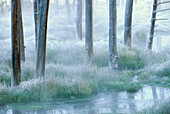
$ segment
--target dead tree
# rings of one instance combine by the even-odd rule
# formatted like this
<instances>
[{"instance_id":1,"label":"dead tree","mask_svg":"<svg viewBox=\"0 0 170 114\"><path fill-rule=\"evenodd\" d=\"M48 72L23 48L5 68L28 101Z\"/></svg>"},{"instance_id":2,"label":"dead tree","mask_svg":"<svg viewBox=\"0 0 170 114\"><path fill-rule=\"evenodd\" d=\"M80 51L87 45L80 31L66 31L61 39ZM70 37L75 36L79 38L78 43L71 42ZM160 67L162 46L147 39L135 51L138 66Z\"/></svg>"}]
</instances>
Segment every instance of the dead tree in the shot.
<instances>
[{"instance_id":1,"label":"dead tree","mask_svg":"<svg viewBox=\"0 0 170 114\"><path fill-rule=\"evenodd\" d=\"M37 0L34 0L34 14L35 28L35 49L37 52L37 32L38 28L37 30L38 17L38 11L37 4Z\"/></svg>"},{"instance_id":2,"label":"dead tree","mask_svg":"<svg viewBox=\"0 0 170 114\"><path fill-rule=\"evenodd\" d=\"M13 73L11 79L11 87L13 87L19 85L21 80L21 41L20 30L21 30L20 26L21 22L20 23L21 19L21 13L20 15L21 11L20 0L12 0L11 3L11 31L12 47L12 71Z\"/></svg>"},{"instance_id":3,"label":"dead tree","mask_svg":"<svg viewBox=\"0 0 170 114\"><path fill-rule=\"evenodd\" d=\"M109 62L109 68L113 70L119 69L118 68L118 62L117 47L117 5L116 0L109 0L109 59L108 64Z\"/></svg>"},{"instance_id":4,"label":"dead tree","mask_svg":"<svg viewBox=\"0 0 170 114\"><path fill-rule=\"evenodd\" d=\"M77 0L77 15L76 22L77 34L79 39L82 40L82 0Z\"/></svg>"},{"instance_id":5,"label":"dead tree","mask_svg":"<svg viewBox=\"0 0 170 114\"><path fill-rule=\"evenodd\" d=\"M74 10L75 8L76 0L73 0L72 6ZM79 0L76 1L78 2Z\"/></svg>"},{"instance_id":6,"label":"dead tree","mask_svg":"<svg viewBox=\"0 0 170 114\"><path fill-rule=\"evenodd\" d=\"M39 77L44 77L45 73L45 69L46 53L46 45L47 29L47 24L48 16L49 4L49 0L37 0L38 12L38 22L37 37L37 48L36 63L36 75L37 79Z\"/></svg>"},{"instance_id":7,"label":"dead tree","mask_svg":"<svg viewBox=\"0 0 170 114\"><path fill-rule=\"evenodd\" d=\"M65 0L67 10L69 18L71 15L71 10L69 0Z\"/></svg>"},{"instance_id":8,"label":"dead tree","mask_svg":"<svg viewBox=\"0 0 170 114\"><path fill-rule=\"evenodd\" d=\"M152 17L151 22L150 32L148 45L148 49L152 50L150 49L152 49L153 41L154 34L155 24L156 18L157 4L157 0L154 0L153 7Z\"/></svg>"},{"instance_id":9,"label":"dead tree","mask_svg":"<svg viewBox=\"0 0 170 114\"><path fill-rule=\"evenodd\" d=\"M125 16L125 20L124 35L124 44L127 46L131 47L131 37L132 23L132 18L133 4L133 0L127 0L126 3Z\"/></svg>"},{"instance_id":10,"label":"dead tree","mask_svg":"<svg viewBox=\"0 0 170 114\"><path fill-rule=\"evenodd\" d=\"M20 18L20 30L21 44L21 59L24 63L25 61L25 51L24 38L24 32L23 27L22 14L22 9L20 4L20 15L21 13Z\"/></svg>"},{"instance_id":11,"label":"dead tree","mask_svg":"<svg viewBox=\"0 0 170 114\"><path fill-rule=\"evenodd\" d=\"M86 0L86 20L85 24L86 28L86 33L85 46L87 53L87 61L90 62L92 58L93 54L93 0Z\"/></svg>"}]
</instances>

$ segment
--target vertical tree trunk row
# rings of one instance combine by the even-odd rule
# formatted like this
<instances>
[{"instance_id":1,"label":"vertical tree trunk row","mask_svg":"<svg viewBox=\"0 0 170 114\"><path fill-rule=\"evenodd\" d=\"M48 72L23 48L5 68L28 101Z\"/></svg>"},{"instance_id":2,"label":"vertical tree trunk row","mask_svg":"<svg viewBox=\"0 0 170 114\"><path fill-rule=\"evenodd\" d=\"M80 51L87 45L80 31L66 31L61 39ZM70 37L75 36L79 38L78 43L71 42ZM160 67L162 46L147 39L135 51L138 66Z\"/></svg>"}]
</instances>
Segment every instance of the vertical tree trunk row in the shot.
<instances>
[{"instance_id":1,"label":"vertical tree trunk row","mask_svg":"<svg viewBox=\"0 0 170 114\"><path fill-rule=\"evenodd\" d=\"M79 39L82 40L82 0L77 0L77 15L76 22L77 34Z\"/></svg>"},{"instance_id":2,"label":"vertical tree trunk row","mask_svg":"<svg viewBox=\"0 0 170 114\"><path fill-rule=\"evenodd\" d=\"M37 37L38 41L37 42L37 48L36 63L36 75L37 79L39 77L44 77L45 73L45 69L46 53L46 44L47 30L47 26L48 14L49 4L49 0L39 0L37 1L38 11L38 29L37 34L38 32Z\"/></svg>"},{"instance_id":3,"label":"vertical tree trunk row","mask_svg":"<svg viewBox=\"0 0 170 114\"><path fill-rule=\"evenodd\" d=\"M86 26L85 24L86 28L86 33L85 46L87 53L87 60L88 62L91 61L93 54L93 0L86 0Z\"/></svg>"},{"instance_id":4,"label":"vertical tree trunk row","mask_svg":"<svg viewBox=\"0 0 170 114\"><path fill-rule=\"evenodd\" d=\"M156 16L157 4L157 0L154 0L153 7L152 17L151 22L150 32L149 36L148 49L150 49L151 51L153 43L154 32L155 26Z\"/></svg>"},{"instance_id":5,"label":"vertical tree trunk row","mask_svg":"<svg viewBox=\"0 0 170 114\"><path fill-rule=\"evenodd\" d=\"M35 49L37 52L37 30L38 16L38 11L37 4L37 0L34 0L34 14L35 28Z\"/></svg>"},{"instance_id":6,"label":"vertical tree trunk row","mask_svg":"<svg viewBox=\"0 0 170 114\"><path fill-rule=\"evenodd\" d=\"M117 47L117 4L116 0L110 0L109 3L109 62L108 60L109 64L109 68L113 70L119 69L118 68L118 62Z\"/></svg>"},{"instance_id":7,"label":"vertical tree trunk row","mask_svg":"<svg viewBox=\"0 0 170 114\"><path fill-rule=\"evenodd\" d=\"M125 17L125 21L124 36L124 44L127 46L131 47L131 36L132 22L132 18L133 4L133 0L127 0L126 2Z\"/></svg>"},{"instance_id":8,"label":"vertical tree trunk row","mask_svg":"<svg viewBox=\"0 0 170 114\"><path fill-rule=\"evenodd\" d=\"M20 4L20 0L12 0L11 3L11 30L12 34L11 32L12 46L12 70L13 74L11 78L11 87L13 87L19 85L19 84L21 80L21 42L20 29L21 31L20 27L21 21L20 23L21 19L20 14L21 7Z\"/></svg>"}]
</instances>

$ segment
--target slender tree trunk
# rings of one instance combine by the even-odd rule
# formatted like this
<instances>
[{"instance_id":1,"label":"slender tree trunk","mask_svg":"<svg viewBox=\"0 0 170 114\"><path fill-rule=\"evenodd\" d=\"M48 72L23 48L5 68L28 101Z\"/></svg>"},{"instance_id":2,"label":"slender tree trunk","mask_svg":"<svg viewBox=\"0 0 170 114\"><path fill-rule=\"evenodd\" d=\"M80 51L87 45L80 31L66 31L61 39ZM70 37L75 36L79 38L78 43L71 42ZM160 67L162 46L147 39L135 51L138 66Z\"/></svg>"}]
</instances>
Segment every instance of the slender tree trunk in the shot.
<instances>
[{"instance_id":1,"label":"slender tree trunk","mask_svg":"<svg viewBox=\"0 0 170 114\"><path fill-rule=\"evenodd\" d=\"M66 4L66 6L69 18L71 15L71 10L69 0L65 0Z\"/></svg>"},{"instance_id":2,"label":"slender tree trunk","mask_svg":"<svg viewBox=\"0 0 170 114\"><path fill-rule=\"evenodd\" d=\"M20 27L21 22L20 11L21 13L20 9L21 5L20 7L20 0L12 0L11 3L11 30L12 34L11 32L12 46L12 70L13 74L11 78L11 87L13 87L19 85L21 80L21 45L20 38L21 40L20 31L21 30Z\"/></svg>"},{"instance_id":3,"label":"slender tree trunk","mask_svg":"<svg viewBox=\"0 0 170 114\"><path fill-rule=\"evenodd\" d=\"M157 4L157 0L154 0L153 7L152 17L151 22L150 32L148 45L148 49L150 49L151 51L153 43L154 32L155 26L156 16Z\"/></svg>"},{"instance_id":4,"label":"slender tree trunk","mask_svg":"<svg viewBox=\"0 0 170 114\"><path fill-rule=\"evenodd\" d=\"M125 17L125 26L124 30L125 28L124 33L124 41L125 45L131 47L131 36L132 22L132 18L133 4L133 0L127 0L126 2Z\"/></svg>"},{"instance_id":5,"label":"slender tree trunk","mask_svg":"<svg viewBox=\"0 0 170 114\"><path fill-rule=\"evenodd\" d=\"M118 62L117 47L117 5L116 0L109 0L109 59L108 64L109 62L109 68L113 70L119 69L118 68Z\"/></svg>"},{"instance_id":6,"label":"slender tree trunk","mask_svg":"<svg viewBox=\"0 0 170 114\"><path fill-rule=\"evenodd\" d=\"M59 11L59 5L58 0L56 0L56 3L57 11Z\"/></svg>"},{"instance_id":7,"label":"slender tree trunk","mask_svg":"<svg viewBox=\"0 0 170 114\"><path fill-rule=\"evenodd\" d=\"M20 4L20 15L21 13L20 18L20 30L21 44L21 59L24 63L25 61L25 52L24 39L24 34L23 27L22 14L22 9Z\"/></svg>"},{"instance_id":8,"label":"slender tree trunk","mask_svg":"<svg viewBox=\"0 0 170 114\"><path fill-rule=\"evenodd\" d=\"M73 0L73 9L75 9L76 0ZM78 2L79 0L76 1Z\"/></svg>"},{"instance_id":9,"label":"slender tree trunk","mask_svg":"<svg viewBox=\"0 0 170 114\"><path fill-rule=\"evenodd\" d=\"M77 0L77 15L76 22L77 34L79 39L82 40L82 0Z\"/></svg>"},{"instance_id":10,"label":"slender tree trunk","mask_svg":"<svg viewBox=\"0 0 170 114\"><path fill-rule=\"evenodd\" d=\"M37 29L38 17L38 13L37 0L34 0L34 14L35 28L35 51L37 51L37 33L38 27Z\"/></svg>"},{"instance_id":11,"label":"slender tree trunk","mask_svg":"<svg viewBox=\"0 0 170 114\"><path fill-rule=\"evenodd\" d=\"M48 14L49 4L49 0L39 0L37 1L38 11L38 29L37 34L38 32L37 36L38 40L37 44L37 48L36 63L36 74L37 78L40 77L44 77L45 73L45 68L46 52L46 44L47 30L47 26Z\"/></svg>"},{"instance_id":12,"label":"slender tree trunk","mask_svg":"<svg viewBox=\"0 0 170 114\"><path fill-rule=\"evenodd\" d=\"M87 60L89 62L90 62L92 58L93 54L93 0L86 0L86 37L85 41L86 39L85 45L87 53L87 57L88 55Z\"/></svg>"}]
</instances>

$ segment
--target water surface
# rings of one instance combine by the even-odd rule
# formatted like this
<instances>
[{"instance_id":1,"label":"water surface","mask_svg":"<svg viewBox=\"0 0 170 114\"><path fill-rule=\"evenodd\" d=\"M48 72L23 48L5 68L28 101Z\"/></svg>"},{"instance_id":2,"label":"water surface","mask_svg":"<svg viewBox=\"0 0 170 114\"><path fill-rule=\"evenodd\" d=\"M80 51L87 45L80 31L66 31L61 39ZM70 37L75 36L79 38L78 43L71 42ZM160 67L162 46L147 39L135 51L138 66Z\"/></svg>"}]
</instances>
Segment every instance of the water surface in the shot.
<instances>
[{"instance_id":1,"label":"water surface","mask_svg":"<svg viewBox=\"0 0 170 114\"><path fill-rule=\"evenodd\" d=\"M134 113L141 110L157 104L159 101L163 101L169 98L170 96L170 89L165 88L161 87L157 87L145 86L140 90L136 93L120 92L119 91L105 92L101 93L96 97L90 100L76 101L72 102L64 101L66 102L60 101L47 102L35 103L22 103L10 105L5 106L4 108L0 109L0 114L81 114L90 114L111 113Z\"/></svg>"}]
</instances>

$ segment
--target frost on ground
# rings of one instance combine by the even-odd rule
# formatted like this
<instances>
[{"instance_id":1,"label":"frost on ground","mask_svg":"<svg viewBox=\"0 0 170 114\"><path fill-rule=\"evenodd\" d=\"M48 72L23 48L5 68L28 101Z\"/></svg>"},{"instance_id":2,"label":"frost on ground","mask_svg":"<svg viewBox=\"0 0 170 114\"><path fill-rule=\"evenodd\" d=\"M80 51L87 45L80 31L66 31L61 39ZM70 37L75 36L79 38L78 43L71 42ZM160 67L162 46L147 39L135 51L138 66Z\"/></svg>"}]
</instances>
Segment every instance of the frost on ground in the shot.
<instances>
[{"instance_id":1,"label":"frost on ground","mask_svg":"<svg viewBox=\"0 0 170 114\"><path fill-rule=\"evenodd\" d=\"M0 105L12 102L40 101L44 101L62 98L85 98L102 91L109 91L115 89L133 92L137 91L145 84L157 84L170 87L170 65L169 59L170 55L169 46L157 52L150 52L145 49L147 39L149 31L150 18L151 12L150 2L144 0L134 6L133 23L133 48L128 48L123 46L123 35L124 11L119 6L118 15L118 54L120 58L119 61L119 72L109 71L108 67L108 15L106 6L102 6L103 2L101 1L96 8L94 12L94 57L91 64L85 64L85 53L84 36L82 41L79 41L76 36L75 19L75 10L72 11L72 17L68 18L65 10L64 9L59 12L57 12L50 7L49 20L48 24L47 45L46 68L46 76L41 81L38 79L34 79L35 75L35 53L34 42L35 42L33 13L32 9L27 9L23 10L24 29L26 52L26 62L22 64L22 82L20 86L10 90L11 64L11 51L10 28L10 16L7 14L1 15L0 20L1 27L0 30L0 47L1 45L0 52ZM158 22L161 29L167 26ZM167 13L160 16L166 16L169 14ZM164 36L161 34L156 34L159 36ZM163 42L164 46L168 45ZM83 30L83 35L84 34L84 27ZM162 41L167 42L168 40Z\"/></svg>"}]
</instances>

